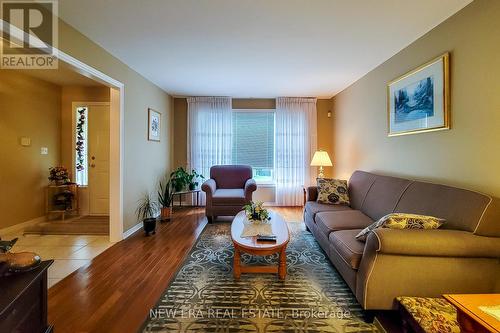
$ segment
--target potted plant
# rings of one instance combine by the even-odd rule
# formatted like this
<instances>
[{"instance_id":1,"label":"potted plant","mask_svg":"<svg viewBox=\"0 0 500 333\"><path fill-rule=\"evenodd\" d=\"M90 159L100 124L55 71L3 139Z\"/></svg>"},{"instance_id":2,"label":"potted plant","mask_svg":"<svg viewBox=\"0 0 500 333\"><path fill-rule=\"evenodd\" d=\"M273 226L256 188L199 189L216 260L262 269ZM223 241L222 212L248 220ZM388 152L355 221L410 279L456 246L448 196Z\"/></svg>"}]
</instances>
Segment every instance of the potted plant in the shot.
<instances>
[{"instance_id":1,"label":"potted plant","mask_svg":"<svg viewBox=\"0 0 500 333\"><path fill-rule=\"evenodd\" d=\"M199 184L200 183L196 180L199 179L204 179L204 176L198 173L193 169L188 175L187 177L188 187L189 190L195 190Z\"/></svg>"},{"instance_id":2,"label":"potted plant","mask_svg":"<svg viewBox=\"0 0 500 333\"><path fill-rule=\"evenodd\" d=\"M156 218L155 216L158 210L158 206L156 202L152 199L150 193L145 193L143 197L139 200L139 204L136 210L136 212L138 219L143 221L143 226L146 236L149 236L149 233L155 234L156 224Z\"/></svg>"},{"instance_id":3,"label":"potted plant","mask_svg":"<svg viewBox=\"0 0 500 333\"><path fill-rule=\"evenodd\" d=\"M172 172L170 176L172 181L172 185L175 191L175 192L179 192L183 190L188 184L188 177L189 175L183 167L178 168Z\"/></svg>"},{"instance_id":4,"label":"potted plant","mask_svg":"<svg viewBox=\"0 0 500 333\"><path fill-rule=\"evenodd\" d=\"M172 212L173 190L171 177L164 185L161 181L159 184L158 199L161 209L161 219L164 220L170 221Z\"/></svg>"}]
</instances>

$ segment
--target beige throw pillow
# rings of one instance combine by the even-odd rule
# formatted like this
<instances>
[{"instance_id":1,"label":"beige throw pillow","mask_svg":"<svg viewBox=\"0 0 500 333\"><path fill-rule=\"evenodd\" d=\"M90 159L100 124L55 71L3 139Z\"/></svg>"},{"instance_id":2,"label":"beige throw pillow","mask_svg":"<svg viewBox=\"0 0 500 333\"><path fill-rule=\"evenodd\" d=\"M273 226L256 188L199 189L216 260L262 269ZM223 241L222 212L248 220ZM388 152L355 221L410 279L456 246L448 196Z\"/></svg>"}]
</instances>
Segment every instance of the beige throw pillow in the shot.
<instances>
[{"instance_id":1,"label":"beige throw pillow","mask_svg":"<svg viewBox=\"0 0 500 333\"><path fill-rule=\"evenodd\" d=\"M322 178L318 178L317 181L318 191L318 195L317 202L327 204L336 204L349 205L350 203L348 193L347 181L345 180L332 179Z\"/></svg>"},{"instance_id":2,"label":"beige throw pillow","mask_svg":"<svg viewBox=\"0 0 500 333\"><path fill-rule=\"evenodd\" d=\"M392 213L383 217L377 221L367 227L360 232L356 235L356 239L361 241L365 241L369 233L374 230L378 228L407 229L436 229L440 227L444 224L445 220L437 217L422 215L415 214L397 213Z\"/></svg>"}]
</instances>

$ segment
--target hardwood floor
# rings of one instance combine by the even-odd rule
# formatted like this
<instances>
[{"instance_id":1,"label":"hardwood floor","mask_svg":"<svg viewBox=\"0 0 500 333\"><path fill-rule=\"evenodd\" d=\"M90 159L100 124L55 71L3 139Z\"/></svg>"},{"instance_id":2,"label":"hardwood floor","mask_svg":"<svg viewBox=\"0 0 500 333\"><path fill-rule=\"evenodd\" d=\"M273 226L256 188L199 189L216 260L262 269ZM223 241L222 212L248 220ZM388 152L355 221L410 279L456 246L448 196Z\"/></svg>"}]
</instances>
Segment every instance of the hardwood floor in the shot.
<instances>
[{"instance_id":1,"label":"hardwood floor","mask_svg":"<svg viewBox=\"0 0 500 333\"><path fill-rule=\"evenodd\" d=\"M205 226L207 222L202 208L186 208L175 211L172 222L157 225L156 236L145 237L141 231L116 244L92 260L90 264L77 270L50 289L48 295L48 309L49 323L54 325L54 332L83 332L116 333L136 332L171 280ZM271 207L289 221L302 221L302 207Z\"/></svg>"}]
</instances>

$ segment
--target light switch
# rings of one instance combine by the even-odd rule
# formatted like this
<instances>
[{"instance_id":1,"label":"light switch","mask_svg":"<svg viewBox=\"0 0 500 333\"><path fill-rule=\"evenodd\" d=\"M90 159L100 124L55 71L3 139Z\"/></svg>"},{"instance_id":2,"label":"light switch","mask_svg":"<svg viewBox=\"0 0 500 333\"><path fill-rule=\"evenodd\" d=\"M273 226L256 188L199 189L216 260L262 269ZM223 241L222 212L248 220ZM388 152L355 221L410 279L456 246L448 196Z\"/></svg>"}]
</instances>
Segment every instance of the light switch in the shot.
<instances>
[{"instance_id":1,"label":"light switch","mask_svg":"<svg viewBox=\"0 0 500 333\"><path fill-rule=\"evenodd\" d=\"M41 147L41 155L47 155L48 153L48 148L46 147Z\"/></svg>"},{"instance_id":2,"label":"light switch","mask_svg":"<svg viewBox=\"0 0 500 333\"><path fill-rule=\"evenodd\" d=\"M31 145L31 138L27 137L21 137L20 142L22 146L27 147Z\"/></svg>"}]
</instances>

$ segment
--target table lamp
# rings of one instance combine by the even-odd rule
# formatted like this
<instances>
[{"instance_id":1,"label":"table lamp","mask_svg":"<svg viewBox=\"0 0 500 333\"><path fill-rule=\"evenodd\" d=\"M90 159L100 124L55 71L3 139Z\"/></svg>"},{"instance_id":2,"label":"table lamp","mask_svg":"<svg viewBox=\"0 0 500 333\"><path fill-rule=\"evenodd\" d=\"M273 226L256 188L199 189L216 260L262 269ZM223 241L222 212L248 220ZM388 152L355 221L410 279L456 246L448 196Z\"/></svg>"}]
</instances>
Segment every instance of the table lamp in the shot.
<instances>
[{"instance_id":1,"label":"table lamp","mask_svg":"<svg viewBox=\"0 0 500 333\"><path fill-rule=\"evenodd\" d=\"M332 166L332 163L327 152L325 151L319 150L314 153L312 160L310 164L312 166L320 166L319 171L318 178L324 178L323 167L324 166Z\"/></svg>"}]
</instances>

